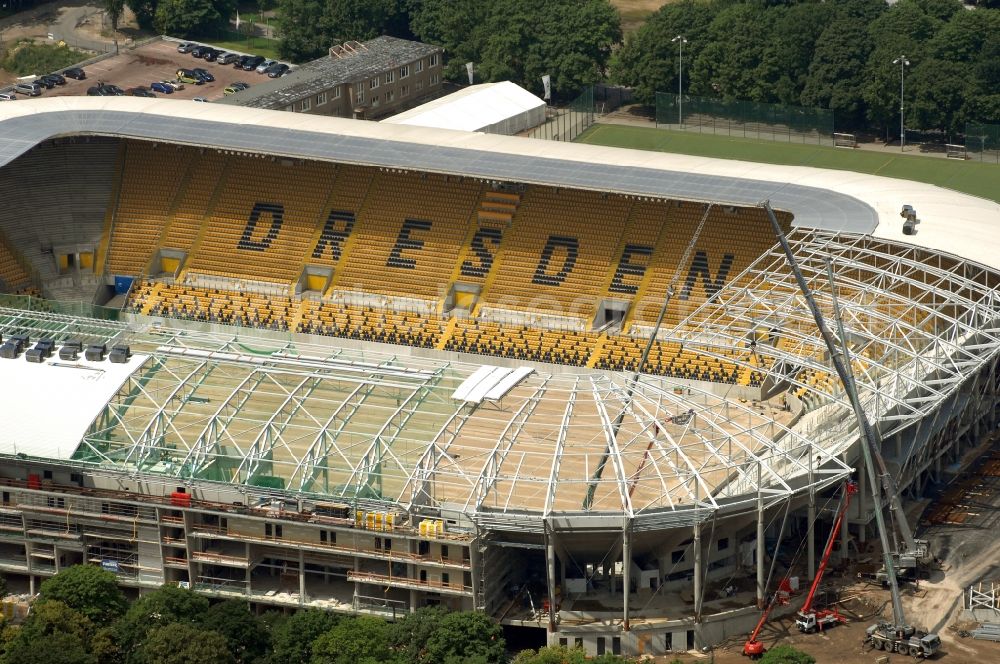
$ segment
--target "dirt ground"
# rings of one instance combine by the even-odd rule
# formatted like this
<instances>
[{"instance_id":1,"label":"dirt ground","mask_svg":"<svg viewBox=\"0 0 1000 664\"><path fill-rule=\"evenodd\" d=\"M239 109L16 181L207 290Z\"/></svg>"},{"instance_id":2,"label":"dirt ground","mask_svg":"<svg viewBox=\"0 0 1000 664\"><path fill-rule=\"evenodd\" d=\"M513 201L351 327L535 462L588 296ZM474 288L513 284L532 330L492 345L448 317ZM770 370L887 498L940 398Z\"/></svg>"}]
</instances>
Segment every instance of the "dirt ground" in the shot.
<instances>
[{"instance_id":1,"label":"dirt ground","mask_svg":"<svg viewBox=\"0 0 1000 664\"><path fill-rule=\"evenodd\" d=\"M184 89L168 95L156 93L158 97L174 99L190 99L196 97L204 97L211 101L223 98L223 89L236 81L243 81L251 85L268 80L264 75L235 69L230 65L223 65L198 59L188 54L178 54L176 42L158 41L84 67L88 79L81 81L68 79L66 85L43 91L40 98L56 96L85 95L88 88L100 81L117 85L124 89L141 85L147 87L154 81L174 78L178 68L189 68L202 67L217 77L215 82L198 85L187 84ZM23 97L19 101L31 100Z\"/></svg>"},{"instance_id":2,"label":"dirt ground","mask_svg":"<svg viewBox=\"0 0 1000 664\"><path fill-rule=\"evenodd\" d=\"M968 516L960 523L928 523L926 517L934 503L926 500L909 506L912 523L917 523L923 511L923 527L917 530L917 537L928 540L931 554L941 562L929 574L930 578L902 586L903 607L909 622L919 628L938 633L942 640L941 651L931 660L957 664L992 664L1000 661L1000 644L961 636L959 632L976 626L962 621L964 594L971 583L1000 579L1000 555L997 551L997 530L1000 525L1000 477L983 471L984 463L1000 457L1000 436L969 452L953 469L955 479L943 493L962 485L963 512ZM839 591L840 609L850 621L820 634L799 634L790 614L770 620L759 637L769 647L779 644L789 644L814 656L819 664L875 664L878 658L887 656L885 652L861 650L865 629L880 616L891 618L890 593L878 586L855 580L852 570L837 570L827 577ZM681 662L714 662L728 664L748 661L740 654L745 637L732 640L710 653L678 655ZM889 655L889 663L909 661L907 656ZM877 558L877 551L869 548L864 555L868 559ZM659 664L671 661L674 656L655 659ZM800 596L791 600L793 608L802 602Z\"/></svg>"}]
</instances>

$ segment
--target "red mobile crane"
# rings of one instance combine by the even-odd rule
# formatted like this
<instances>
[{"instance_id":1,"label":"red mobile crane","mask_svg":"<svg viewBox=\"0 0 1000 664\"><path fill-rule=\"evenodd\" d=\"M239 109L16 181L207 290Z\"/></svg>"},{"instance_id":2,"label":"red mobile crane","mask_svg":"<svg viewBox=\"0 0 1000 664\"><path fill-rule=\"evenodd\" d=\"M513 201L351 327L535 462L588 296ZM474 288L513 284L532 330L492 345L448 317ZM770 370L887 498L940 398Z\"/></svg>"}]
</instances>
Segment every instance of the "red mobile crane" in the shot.
<instances>
[{"instance_id":1,"label":"red mobile crane","mask_svg":"<svg viewBox=\"0 0 1000 664\"><path fill-rule=\"evenodd\" d=\"M851 481L845 482L842 504L837 514L818 569L805 601L796 618L796 624L802 632L822 631L826 627L847 621L836 608L828 609L814 610L812 605L817 590L821 582L828 564L834 543L839 533L852 496L857 492L857 484Z\"/></svg>"},{"instance_id":2,"label":"red mobile crane","mask_svg":"<svg viewBox=\"0 0 1000 664\"><path fill-rule=\"evenodd\" d=\"M857 484L850 480L845 483L843 499L834 522L833 528L828 539L821 562L805 602L796 619L796 623L802 631L809 631L846 620L835 610L812 611L813 600L829 561L833 545L839 532L851 498L857 491ZM758 623L743 647L743 655L756 659L764 654L765 648L763 643L757 639L775 604L779 603L780 593L775 593L765 609Z\"/></svg>"}]
</instances>

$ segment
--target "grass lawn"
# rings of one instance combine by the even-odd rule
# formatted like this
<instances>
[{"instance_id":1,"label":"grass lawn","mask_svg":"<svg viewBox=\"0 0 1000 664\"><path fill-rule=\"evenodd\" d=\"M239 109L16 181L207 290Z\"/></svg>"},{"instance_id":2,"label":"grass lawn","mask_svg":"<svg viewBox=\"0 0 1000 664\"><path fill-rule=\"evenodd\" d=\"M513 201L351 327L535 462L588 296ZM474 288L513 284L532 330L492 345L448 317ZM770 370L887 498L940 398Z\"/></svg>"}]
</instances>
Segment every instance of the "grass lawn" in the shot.
<instances>
[{"instance_id":1,"label":"grass lawn","mask_svg":"<svg viewBox=\"0 0 1000 664\"><path fill-rule=\"evenodd\" d=\"M227 50L231 50L258 55L271 59L280 59L278 52L278 40L273 40L260 37L253 37L249 39L222 41L211 39L207 42L216 47Z\"/></svg>"},{"instance_id":2,"label":"grass lawn","mask_svg":"<svg viewBox=\"0 0 1000 664\"><path fill-rule=\"evenodd\" d=\"M911 154L896 154L790 143L776 142L630 126L596 124L582 134L576 142L766 163L815 167L860 172L929 183L1000 202L1000 165L971 161L961 161Z\"/></svg>"}]
</instances>

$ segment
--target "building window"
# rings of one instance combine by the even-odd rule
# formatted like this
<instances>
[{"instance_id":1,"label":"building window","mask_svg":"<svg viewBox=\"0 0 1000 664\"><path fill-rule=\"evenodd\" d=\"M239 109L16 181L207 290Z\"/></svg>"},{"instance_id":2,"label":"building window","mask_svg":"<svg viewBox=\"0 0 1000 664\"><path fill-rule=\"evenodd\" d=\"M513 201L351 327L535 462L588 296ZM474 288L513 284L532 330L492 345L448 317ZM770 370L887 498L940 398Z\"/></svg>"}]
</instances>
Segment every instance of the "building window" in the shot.
<instances>
[{"instance_id":1,"label":"building window","mask_svg":"<svg viewBox=\"0 0 1000 664\"><path fill-rule=\"evenodd\" d=\"M617 656L621 654L621 637L614 636L616 637L612 637L612 654Z\"/></svg>"},{"instance_id":2,"label":"building window","mask_svg":"<svg viewBox=\"0 0 1000 664\"><path fill-rule=\"evenodd\" d=\"M720 538L717 543L717 551L721 551L725 550L729 548L729 538Z\"/></svg>"},{"instance_id":3,"label":"building window","mask_svg":"<svg viewBox=\"0 0 1000 664\"><path fill-rule=\"evenodd\" d=\"M424 70L424 66L422 58L421 60L418 60L415 64L415 69L416 73L420 73Z\"/></svg>"},{"instance_id":4,"label":"building window","mask_svg":"<svg viewBox=\"0 0 1000 664\"><path fill-rule=\"evenodd\" d=\"M439 81L439 76L436 74L432 74L430 77L430 84L433 85L437 84Z\"/></svg>"},{"instance_id":5,"label":"building window","mask_svg":"<svg viewBox=\"0 0 1000 664\"><path fill-rule=\"evenodd\" d=\"M301 111L305 112L311 110L311 98L307 98L302 100L301 99L300 107Z\"/></svg>"},{"instance_id":6,"label":"building window","mask_svg":"<svg viewBox=\"0 0 1000 664\"><path fill-rule=\"evenodd\" d=\"M567 647L568 643L568 639L564 637L560 637L562 638L559 638L559 645L564 648Z\"/></svg>"},{"instance_id":7,"label":"building window","mask_svg":"<svg viewBox=\"0 0 1000 664\"><path fill-rule=\"evenodd\" d=\"M450 578L449 573L442 573L441 577L442 583L445 587L446 586L450 585Z\"/></svg>"},{"instance_id":8,"label":"building window","mask_svg":"<svg viewBox=\"0 0 1000 664\"><path fill-rule=\"evenodd\" d=\"M441 548L441 555L442 559L448 559L449 555L449 549L447 545L442 545Z\"/></svg>"},{"instance_id":9,"label":"building window","mask_svg":"<svg viewBox=\"0 0 1000 664\"><path fill-rule=\"evenodd\" d=\"M429 67L433 67L437 65L438 63L438 54L434 54L429 57Z\"/></svg>"},{"instance_id":10,"label":"building window","mask_svg":"<svg viewBox=\"0 0 1000 664\"><path fill-rule=\"evenodd\" d=\"M294 106L292 105L288 105L290 106L286 106L284 110L289 112L293 112L294 110Z\"/></svg>"},{"instance_id":11,"label":"building window","mask_svg":"<svg viewBox=\"0 0 1000 664\"><path fill-rule=\"evenodd\" d=\"M318 106L323 105L327 103L327 94L327 92L319 93L316 97L316 105Z\"/></svg>"},{"instance_id":12,"label":"building window","mask_svg":"<svg viewBox=\"0 0 1000 664\"><path fill-rule=\"evenodd\" d=\"M341 91L340 86L333 91L333 99L339 99L341 96Z\"/></svg>"},{"instance_id":13,"label":"building window","mask_svg":"<svg viewBox=\"0 0 1000 664\"><path fill-rule=\"evenodd\" d=\"M423 86L423 81L421 80L417 80L415 85L415 89L419 92L422 88Z\"/></svg>"},{"instance_id":14,"label":"building window","mask_svg":"<svg viewBox=\"0 0 1000 664\"><path fill-rule=\"evenodd\" d=\"M377 107L381 104L381 99L379 95L373 95L372 99L372 103L371 101L373 107Z\"/></svg>"},{"instance_id":15,"label":"building window","mask_svg":"<svg viewBox=\"0 0 1000 664\"><path fill-rule=\"evenodd\" d=\"M394 71L390 70L385 73L385 83L387 84L391 84L394 80Z\"/></svg>"},{"instance_id":16,"label":"building window","mask_svg":"<svg viewBox=\"0 0 1000 664\"><path fill-rule=\"evenodd\" d=\"M378 76L374 78L369 81L370 89L377 89L380 85L380 80Z\"/></svg>"},{"instance_id":17,"label":"building window","mask_svg":"<svg viewBox=\"0 0 1000 664\"><path fill-rule=\"evenodd\" d=\"M388 90L386 93L386 99L387 103L390 102L394 101L395 94L394 90Z\"/></svg>"},{"instance_id":18,"label":"building window","mask_svg":"<svg viewBox=\"0 0 1000 664\"><path fill-rule=\"evenodd\" d=\"M404 97L408 96L409 92L409 88L406 84L401 86L400 97Z\"/></svg>"},{"instance_id":19,"label":"building window","mask_svg":"<svg viewBox=\"0 0 1000 664\"><path fill-rule=\"evenodd\" d=\"M320 531L320 539L321 543L327 543L327 531Z\"/></svg>"},{"instance_id":20,"label":"building window","mask_svg":"<svg viewBox=\"0 0 1000 664\"><path fill-rule=\"evenodd\" d=\"M399 70L399 79L405 78L409 76L409 65L402 65Z\"/></svg>"},{"instance_id":21,"label":"building window","mask_svg":"<svg viewBox=\"0 0 1000 664\"><path fill-rule=\"evenodd\" d=\"M678 564L684 561L685 557L685 550L679 550L671 552L671 560L674 565Z\"/></svg>"},{"instance_id":22,"label":"building window","mask_svg":"<svg viewBox=\"0 0 1000 664\"><path fill-rule=\"evenodd\" d=\"M577 648L583 648L584 646L584 639L581 637L575 637L574 640L574 646Z\"/></svg>"}]
</instances>

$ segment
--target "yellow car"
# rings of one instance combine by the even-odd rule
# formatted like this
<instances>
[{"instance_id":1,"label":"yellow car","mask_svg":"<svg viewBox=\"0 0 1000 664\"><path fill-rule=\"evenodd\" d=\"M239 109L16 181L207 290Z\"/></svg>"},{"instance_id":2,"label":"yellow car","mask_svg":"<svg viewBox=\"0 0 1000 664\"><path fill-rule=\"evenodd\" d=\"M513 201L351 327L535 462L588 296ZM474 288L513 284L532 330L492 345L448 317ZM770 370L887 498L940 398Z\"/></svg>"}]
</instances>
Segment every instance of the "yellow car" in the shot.
<instances>
[{"instance_id":1,"label":"yellow car","mask_svg":"<svg viewBox=\"0 0 1000 664\"><path fill-rule=\"evenodd\" d=\"M185 69L179 69L176 73L177 79L180 83L199 85L203 83L194 73L193 71Z\"/></svg>"}]
</instances>

